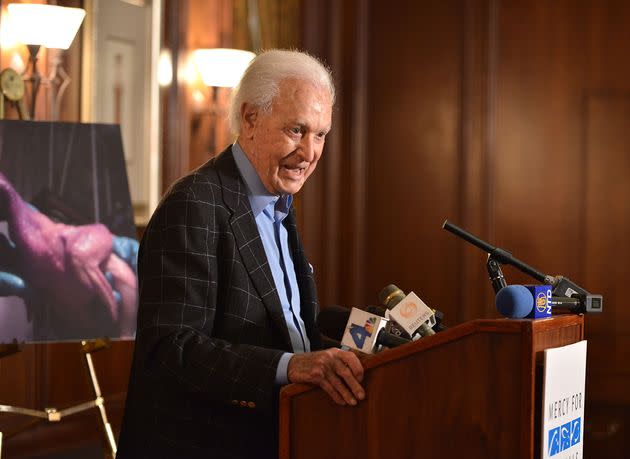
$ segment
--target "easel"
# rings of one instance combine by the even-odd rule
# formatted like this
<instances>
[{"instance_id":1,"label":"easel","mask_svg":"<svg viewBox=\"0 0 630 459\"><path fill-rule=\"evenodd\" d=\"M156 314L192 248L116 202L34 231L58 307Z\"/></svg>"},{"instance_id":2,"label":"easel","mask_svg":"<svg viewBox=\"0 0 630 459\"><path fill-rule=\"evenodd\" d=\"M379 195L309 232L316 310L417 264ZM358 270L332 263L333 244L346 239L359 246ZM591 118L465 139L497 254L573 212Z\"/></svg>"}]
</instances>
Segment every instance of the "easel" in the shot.
<instances>
[{"instance_id":1,"label":"easel","mask_svg":"<svg viewBox=\"0 0 630 459\"><path fill-rule=\"evenodd\" d=\"M81 341L81 351L84 355L96 399L60 410L51 407L43 410L36 410L27 408L5 405L0 405L0 412L19 414L47 420L49 422L59 422L66 417L89 409L95 407L99 409L103 426L113 459L116 456L117 448L112 428L108 420L103 398L94 367L91 354L100 350L108 348L110 344L109 339L98 339L91 341ZM20 345L16 343L12 344L0 345L0 358L17 353L21 351ZM3 433L0 431L0 459L2 458L2 443Z\"/></svg>"}]
</instances>

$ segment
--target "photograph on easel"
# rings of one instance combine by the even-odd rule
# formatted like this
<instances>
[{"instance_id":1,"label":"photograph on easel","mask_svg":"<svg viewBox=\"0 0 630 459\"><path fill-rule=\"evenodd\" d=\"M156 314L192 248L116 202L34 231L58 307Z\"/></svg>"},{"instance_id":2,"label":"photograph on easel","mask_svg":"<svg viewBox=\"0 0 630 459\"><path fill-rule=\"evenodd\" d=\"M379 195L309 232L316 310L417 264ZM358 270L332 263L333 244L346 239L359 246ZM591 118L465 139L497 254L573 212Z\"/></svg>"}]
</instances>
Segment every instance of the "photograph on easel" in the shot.
<instances>
[{"instance_id":1,"label":"photograph on easel","mask_svg":"<svg viewBox=\"0 0 630 459\"><path fill-rule=\"evenodd\" d=\"M104 337L115 339L132 339L135 334L138 295L136 270L138 249L119 125L0 120L0 343L86 340Z\"/></svg>"}]
</instances>

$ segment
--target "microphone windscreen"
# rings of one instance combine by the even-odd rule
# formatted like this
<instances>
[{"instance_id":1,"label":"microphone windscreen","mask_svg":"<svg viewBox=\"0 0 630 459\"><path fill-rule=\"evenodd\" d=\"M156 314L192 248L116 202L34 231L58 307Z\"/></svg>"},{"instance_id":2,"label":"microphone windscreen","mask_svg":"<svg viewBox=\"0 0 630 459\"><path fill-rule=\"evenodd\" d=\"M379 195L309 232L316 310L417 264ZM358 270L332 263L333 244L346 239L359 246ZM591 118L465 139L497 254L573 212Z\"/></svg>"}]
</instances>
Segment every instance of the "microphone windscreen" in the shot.
<instances>
[{"instance_id":1,"label":"microphone windscreen","mask_svg":"<svg viewBox=\"0 0 630 459\"><path fill-rule=\"evenodd\" d=\"M533 295L527 288L521 285L510 285L503 288L497 293L495 301L496 307L499 313L506 317L516 319L526 317L532 310L534 303Z\"/></svg>"},{"instance_id":2,"label":"microphone windscreen","mask_svg":"<svg viewBox=\"0 0 630 459\"><path fill-rule=\"evenodd\" d=\"M351 311L350 309L342 306L333 305L322 309L317 318L317 325L321 333L328 337L337 341L341 341L343 337Z\"/></svg>"},{"instance_id":3,"label":"microphone windscreen","mask_svg":"<svg viewBox=\"0 0 630 459\"><path fill-rule=\"evenodd\" d=\"M393 284L389 284L380 291L378 297L380 303L388 309L391 309L397 305L401 301L405 298L405 294L400 288Z\"/></svg>"}]
</instances>

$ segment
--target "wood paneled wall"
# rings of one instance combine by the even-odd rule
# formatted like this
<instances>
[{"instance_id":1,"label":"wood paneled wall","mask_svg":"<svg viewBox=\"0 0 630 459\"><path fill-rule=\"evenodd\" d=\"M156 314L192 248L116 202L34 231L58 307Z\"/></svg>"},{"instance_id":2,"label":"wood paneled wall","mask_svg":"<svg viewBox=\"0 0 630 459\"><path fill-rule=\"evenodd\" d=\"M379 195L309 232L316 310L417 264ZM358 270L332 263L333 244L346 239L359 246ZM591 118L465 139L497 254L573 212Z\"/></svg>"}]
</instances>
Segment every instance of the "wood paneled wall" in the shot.
<instances>
[{"instance_id":1,"label":"wood paneled wall","mask_svg":"<svg viewBox=\"0 0 630 459\"><path fill-rule=\"evenodd\" d=\"M323 161L297 200L302 236L316 270L321 304L363 305L376 303L379 289L391 282L418 293L428 304L444 311L449 324L497 315L485 268L484 253L440 229L446 218L546 272L565 274L592 291L605 294L605 313L586 319L589 354L585 456L591 458L622 457L630 437L630 309L624 303L622 287L629 278L630 197L630 5L624 1L462 0L418 1L408 0L302 0L302 46L329 62L338 82L338 102ZM61 406L90 398L90 389L76 344L33 347L0 361L1 402L37 407L51 405ZM194 121L188 88L183 83L164 90L164 186L203 160L208 153L208 120ZM218 29L231 21L229 12L216 10L223 1L165 0L165 41L181 68L191 48L230 44L229 29ZM47 426L4 442L10 458L44 453L50 444L93 444L100 435L96 417L84 416L71 423ZM113 351L95 357L103 382L103 392L110 397L114 421L120 417L131 351L130 343L116 343ZM510 283L530 282L525 276L505 268Z\"/></svg>"},{"instance_id":2,"label":"wood paneled wall","mask_svg":"<svg viewBox=\"0 0 630 459\"><path fill-rule=\"evenodd\" d=\"M379 289L391 282L419 294L429 305L443 310L449 323L496 316L493 293L485 272L485 254L440 228L446 218L545 272L564 275L605 298L605 313L585 319L589 347L585 457L619 457L627 449L630 430L630 309L625 304L623 289L630 276L626 259L630 254L630 37L630 5L623 1L536 1L464 0L418 2L410 0L379 1L357 0L343 2L306 0L304 11L304 46L330 63L338 79L340 96L335 112L334 126L321 166L302 193L301 224L305 242L315 266L322 304L366 305L376 303ZM510 283L536 283L510 267L503 269Z\"/></svg>"}]
</instances>

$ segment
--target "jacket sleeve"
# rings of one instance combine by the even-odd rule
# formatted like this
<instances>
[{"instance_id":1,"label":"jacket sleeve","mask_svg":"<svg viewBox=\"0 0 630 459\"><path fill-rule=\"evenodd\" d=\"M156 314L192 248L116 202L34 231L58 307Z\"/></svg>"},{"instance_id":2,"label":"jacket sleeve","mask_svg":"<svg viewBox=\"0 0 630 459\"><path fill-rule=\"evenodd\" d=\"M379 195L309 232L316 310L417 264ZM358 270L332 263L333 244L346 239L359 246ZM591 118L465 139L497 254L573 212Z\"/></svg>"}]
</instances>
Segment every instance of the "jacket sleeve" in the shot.
<instances>
[{"instance_id":1,"label":"jacket sleeve","mask_svg":"<svg viewBox=\"0 0 630 459\"><path fill-rule=\"evenodd\" d=\"M172 384L174 389L196 394L206 400L222 403L247 405L251 408L266 410L272 408L275 373L282 351L251 345L233 343L213 336L213 330L221 308L216 302L220 274L217 249L227 225L226 210L218 205L214 196L220 192L216 185L208 183L201 189L194 186L178 186L170 192L157 209L141 243L139 264L140 299L136 347L136 363L155 384Z\"/></svg>"}]
</instances>

